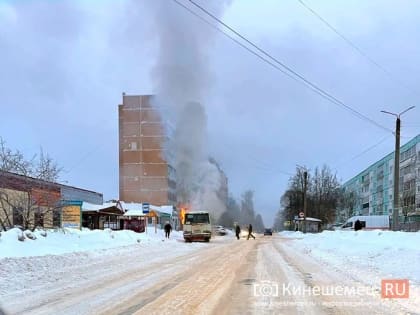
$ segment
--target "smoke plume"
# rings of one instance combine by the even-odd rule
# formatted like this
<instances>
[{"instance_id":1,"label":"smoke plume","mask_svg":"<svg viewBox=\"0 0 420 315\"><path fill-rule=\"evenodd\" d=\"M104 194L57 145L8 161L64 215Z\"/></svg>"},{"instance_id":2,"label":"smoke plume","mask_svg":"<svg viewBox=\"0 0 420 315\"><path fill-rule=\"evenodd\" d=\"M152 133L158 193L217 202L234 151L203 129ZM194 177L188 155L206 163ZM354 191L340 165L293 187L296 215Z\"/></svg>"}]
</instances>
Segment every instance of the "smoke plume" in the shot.
<instances>
[{"instance_id":1,"label":"smoke plume","mask_svg":"<svg viewBox=\"0 0 420 315\"><path fill-rule=\"evenodd\" d=\"M210 88L212 82L207 53L211 48L214 32L189 12L172 1L156 0L150 1L155 17L155 25L158 47L157 62L153 68L152 75L155 85L156 96L153 103L160 109L165 122L169 121L175 123L173 127L167 122L169 138L166 149L167 154L166 159L175 166L177 177L177 194L179 202L190 204L193 210L206 210L211 211L214 218L218 218L225 209L225 202L220 200L221 175L217 167L208 161L207 142L207 118L205 108L206 91ZM212 2L211 11L220 16L229 1ZM183 4L193 8L188 2L180 0ZM210 2L200 1L205 5Z\"/></svg>"}]
</instances>

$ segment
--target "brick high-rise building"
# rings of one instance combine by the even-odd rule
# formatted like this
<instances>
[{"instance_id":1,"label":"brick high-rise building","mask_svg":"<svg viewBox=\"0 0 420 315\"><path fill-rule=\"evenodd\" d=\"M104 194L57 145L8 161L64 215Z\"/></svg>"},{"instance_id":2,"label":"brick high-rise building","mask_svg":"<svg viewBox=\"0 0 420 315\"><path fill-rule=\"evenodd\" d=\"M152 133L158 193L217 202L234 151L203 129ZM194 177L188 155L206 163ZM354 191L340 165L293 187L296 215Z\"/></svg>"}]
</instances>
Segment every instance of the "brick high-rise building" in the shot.
<instances>
[{"instance_id":1,"label":"brick high-rise building","mask_svg":"<svg viewBox=\"0 0 420 315\"><path fill-rule=\"evenodd\" d=\"M119 199L128 202L148 202L155 205L176 205L176 192L175 171L173 167L165 160L164 149L163 145L167 136L165 131L159 111L153 107L150 101L153 96L147 95L126 95L123 92L123 100L122 105L119 105Z\"/></svg>"}]
</instances>

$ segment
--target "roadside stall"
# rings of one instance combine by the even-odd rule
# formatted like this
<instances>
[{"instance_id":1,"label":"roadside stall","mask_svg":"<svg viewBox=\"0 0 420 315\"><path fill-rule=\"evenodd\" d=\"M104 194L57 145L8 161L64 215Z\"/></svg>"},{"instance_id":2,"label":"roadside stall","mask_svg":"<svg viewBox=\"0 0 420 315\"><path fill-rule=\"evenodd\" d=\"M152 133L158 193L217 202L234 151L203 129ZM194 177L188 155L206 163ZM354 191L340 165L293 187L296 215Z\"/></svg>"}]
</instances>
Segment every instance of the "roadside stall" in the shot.
<instances>
[{"instance_id":1,"label":"roadside stall","mask_svg":"<svg viewBox=\"0 0 420 315\"><path fill-rule=\"evenodd\" d=\"M119 202L105 203L101 205L94 204L83 202L81 207L82 213L82 226L91 229L100 229L109 228L114 230L118 230L123 229L119 217L124 214L121 204Z\"/></svg>"},{"instance_id":2,"label":"roadside stall","mask_svg":"<svg viewBox=\"0 0 420 315\"><path fill-rule=\"evenodd\" d=\"M306 221L306 232L311 233L316 233L321 232L321 226L322 220L315 218L310 217L306 217L306 220L305 219L302 217L295 217L294 221L295 225L295 231L299 231L303 232L304 231L304 227L305 221Z\"/></svg>"},{"instance_id":3,"label":"roadside stall","mask_svg":"<svg viewBox=\"0 0 420 315\"><path fill-rule=\"evenodd\" d=\"M124 221L124 229L131 230L138 233L142 233L146 231L146 222L148 214L143 212L143 205L140 203L129 203L121 202L123 208L125 212L120 218Z\"/></svg>"}]
</instances>

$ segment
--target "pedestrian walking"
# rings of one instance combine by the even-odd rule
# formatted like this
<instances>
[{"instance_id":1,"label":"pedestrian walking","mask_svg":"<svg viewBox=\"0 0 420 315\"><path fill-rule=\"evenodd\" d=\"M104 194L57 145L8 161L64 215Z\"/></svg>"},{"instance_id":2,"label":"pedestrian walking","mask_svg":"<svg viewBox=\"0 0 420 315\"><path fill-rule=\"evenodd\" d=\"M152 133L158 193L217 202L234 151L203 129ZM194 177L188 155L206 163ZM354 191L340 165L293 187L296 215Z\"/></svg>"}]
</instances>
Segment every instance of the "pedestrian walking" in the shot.
<instances>
[{"instance_id":1,"label":"pedestrian walking","mask_svg":"<svg viewBox=\"0 0 420 315\"><path fill-rule=\"evenodd\" d=\"M361 224L360 220L356 220L354 226L354 230L357 231L362 229L362 222Z\"/></svg>"},{"instance_id":2,"label":"pedestrian walking","mask_svg":"<svg viewBox=\"0 0 420 315\"><path fill-rule=\"evenodd\" d=\"M170 221L167 221L164 227L165 233L165 238L168 238L169 240L171 229L172 231L172 227L171 224L168 222Z\"/></svg>"},{"instance_id":3,"label":"pedestrian walking","mask_svg":"<svg viewBox=\"0 0 420 315\"><path fill-rule=\"evenodd\" d=\"M241 231L239 224L237 224L235 230L237 239L239 240L240 239L240 235Z\"/></svg>"},{"instance_id":4,"label":"pedestrian walking","mask_svg":"<svg viewBox=\"0 0 420 315\"><path fill-rule=\"evenodd\" d=\"M247 239L248 241L251 236L255 241L255 237L252 233L252 226L253 225L249 224L248 229L248 234Z\"/></svg>"}]
</instances>

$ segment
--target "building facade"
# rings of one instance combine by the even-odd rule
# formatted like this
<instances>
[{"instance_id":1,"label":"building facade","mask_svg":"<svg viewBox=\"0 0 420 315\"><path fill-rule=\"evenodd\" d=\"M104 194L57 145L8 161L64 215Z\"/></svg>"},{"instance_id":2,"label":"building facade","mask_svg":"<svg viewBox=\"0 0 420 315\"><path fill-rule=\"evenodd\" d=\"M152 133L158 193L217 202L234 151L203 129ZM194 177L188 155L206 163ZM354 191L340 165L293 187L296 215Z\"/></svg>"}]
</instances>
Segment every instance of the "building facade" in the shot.
<instances>
[{"instance_id":1,"label":"building facade","mask_svg":"<svg viewBox=\"0 0 420 315\"><path fill-rule=\"evenodd\" d=\"M157 205L176 205L176 190L175 169L166 161L164 145L167 138L160 114L157 108L153 107L151 103L152 95L127 95L123 94L123 101L119 108L119 199L128 202L135 202L139 203L146 202Z\"/></svg>"},{"instance_id":2,"label":"building facade","mask_svg":"<svg viewBox=\"0 0 420 315\"><path fill-rule=\"evenodd\" d=\"M391 215L393 211L394 193L393 176L394 178L394 151L362 171L356 176L349 180L343 185L344 195L344 207L338 211L337 216L339 221L344 221L349 217L356 215ZM420 215L420 135L418 135L400 148L400 155L399 202L400 206L399 213L402 221L408 217Z\"/></svg>"},{"instance_id":3,"label":"building facade","mask_svg":"<svg viewBox=\"0 0 420 315\"><path fill-rule=\"evenodd\" d=\"M0 171L0 228L5 230L13 226L32 227L40 226L43 227L61 227L63 220L63 206L66 202L73 201L81 202L87 201L99 204L103 204L103 195L96 192L75 187L47 181L10 172Z\"/></svg>"}]
</instances>

